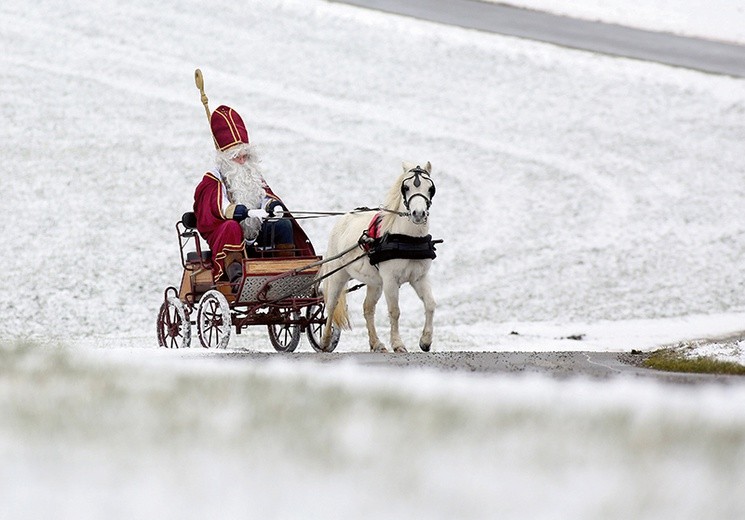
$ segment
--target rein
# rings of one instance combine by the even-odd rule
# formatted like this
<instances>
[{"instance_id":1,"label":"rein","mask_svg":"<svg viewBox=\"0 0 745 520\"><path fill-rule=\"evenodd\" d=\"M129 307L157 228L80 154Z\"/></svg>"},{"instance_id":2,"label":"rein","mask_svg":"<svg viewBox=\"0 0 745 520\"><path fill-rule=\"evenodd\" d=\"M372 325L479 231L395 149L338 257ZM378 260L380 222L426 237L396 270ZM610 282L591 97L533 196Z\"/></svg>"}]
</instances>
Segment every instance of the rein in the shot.
<instances>
[{"instance_id":1,"label":"rein","mask_svg":"<svg viewBox=\"0 0 745 520\"><path fill-rule=\"evenodd\" d=\"M351 211L344 212L330 211L288 211L294 216L290 217L281 217L284 218L295 220L320 218L334 216L339 216L351 213L380 212L386 212L395 214L402 217L407 217L411 214L408 212L401 212L380 206L375 208L365 207L358 207Z\"/></svg>"},{"instance_id":2,"label":"rein","mask_svg":"<svg viewBox=\"0 0 745 520\"><path fill-rule=\"evenodd\" d=\"M436 189L433 181L431 180L429 172L418 166L407 171L412 174L403 180L401 186L401 193L404 205L408 211L412 199L418 196L425 199L427 209L430 208ZM340 216L349 213L380 212L386 212L395 214L401 217L407 217L411 216L411 211L402 212L390 209L381 205L375 208L365 207L358 207L351 211L347 212L325 211L288 211L292 216L283 218L295 220L319 218L331 216ZM414 178L414 185L418 188L421 184L422 178L428 180L431 184L429 197L419 193L414 194L407 199L404 188L405 182Z\"/></svg>"}]
</instances>

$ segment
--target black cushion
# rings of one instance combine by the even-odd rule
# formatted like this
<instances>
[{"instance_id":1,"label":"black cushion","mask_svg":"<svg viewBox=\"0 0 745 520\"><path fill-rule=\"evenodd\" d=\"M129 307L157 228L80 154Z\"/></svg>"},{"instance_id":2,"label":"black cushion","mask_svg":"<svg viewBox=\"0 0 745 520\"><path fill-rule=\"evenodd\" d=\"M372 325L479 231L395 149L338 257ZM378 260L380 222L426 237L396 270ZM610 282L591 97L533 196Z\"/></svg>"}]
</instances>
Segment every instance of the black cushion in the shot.
<instances>
[{"instance_id":1,"label":"black cushion","mask_svg":"<svg viewBox=\"0 0 745 520\"><path fill-rule=\"evenodd\" d=\"M184 226L188 229L196 229L197 225L197 221L196 216L194 212L187 212L182 215L181 221Z\"/></svg>"},{"instance_id":2,"label":"black cushion","mask_svg":"<svg viewBox=\"0 0 745 520\"><path fill-rule=\"evenodd\" d=\"M200 262L199 256L196 251L192 251L187 253L186 257L186 261L190 263L196 263ZM202 251L202 261L207 262L211 261L212 254L210 250L206 251Z\"/></svg>"}]
</instances>

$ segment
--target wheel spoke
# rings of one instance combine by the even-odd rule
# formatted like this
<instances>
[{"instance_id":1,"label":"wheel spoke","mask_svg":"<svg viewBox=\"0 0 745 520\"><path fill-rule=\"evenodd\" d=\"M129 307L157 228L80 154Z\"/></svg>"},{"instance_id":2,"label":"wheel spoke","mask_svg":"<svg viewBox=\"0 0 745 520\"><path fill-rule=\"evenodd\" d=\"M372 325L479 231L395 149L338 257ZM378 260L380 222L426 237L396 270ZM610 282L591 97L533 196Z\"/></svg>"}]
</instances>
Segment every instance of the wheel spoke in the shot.
<instances>
[{"instance_id":1,"label":"wheel spoke","mask_svg":"<svg viewBox=\"0 0 745 520\"><path fill-rule=\"evenodd\" d=\"M207 337L207 342L209 346L213 346L213 332L214 328L211 319L208 319L205 324L205 328Z\"/></svg>"}]
</instances>

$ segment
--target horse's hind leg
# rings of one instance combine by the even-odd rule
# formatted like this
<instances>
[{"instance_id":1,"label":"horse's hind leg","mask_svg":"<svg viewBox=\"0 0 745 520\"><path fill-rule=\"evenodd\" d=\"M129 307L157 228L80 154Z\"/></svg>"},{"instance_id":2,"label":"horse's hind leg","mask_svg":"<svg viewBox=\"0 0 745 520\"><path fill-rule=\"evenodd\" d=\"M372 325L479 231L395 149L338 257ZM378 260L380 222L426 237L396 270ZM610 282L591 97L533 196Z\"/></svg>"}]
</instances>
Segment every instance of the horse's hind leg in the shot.
<instances>
[{"instance_id":1,"label":"horse's hind leg","mask_svg":"<svg viewBox=\"0 0 745 520\"><path fill-rule=\"evenodd\" d=\"M407 352L399 332L399 320L400 316L399 297L400 287L396 281L389 278L384 280L384 284L383 288L387 304L390 323L390 342L391 346L395 352Z\"/></svg>"},{"instance_id":2,"label":"horse's hind leg","mask_svg":"<svg viewBox=\"0 0 745 520\"><path fill-rule=\"evenodd\" d=\"M387 350L385 346L378 337L375 325L375 311L376 305L379 300L382 293L382 286L376 285L372 286L368 284L366 292L366 296L363 305L363 312L366 323L371 351L376 352L386 352Z\"/></svg>"},{"instance_id":3,"label":"horse's hind leg","mask_svg":"<svg viewBox=\"0 0 745 520\"><path fill-rule=\"evenodd\" d=\"M425 314L425 323L419 343L421 350L428 352L431 346L433 338L433 319L436 303L432 294L431 287L427 276L424 277L411 284L417 294L424 304Z\"/></svg>"}]
</instances>

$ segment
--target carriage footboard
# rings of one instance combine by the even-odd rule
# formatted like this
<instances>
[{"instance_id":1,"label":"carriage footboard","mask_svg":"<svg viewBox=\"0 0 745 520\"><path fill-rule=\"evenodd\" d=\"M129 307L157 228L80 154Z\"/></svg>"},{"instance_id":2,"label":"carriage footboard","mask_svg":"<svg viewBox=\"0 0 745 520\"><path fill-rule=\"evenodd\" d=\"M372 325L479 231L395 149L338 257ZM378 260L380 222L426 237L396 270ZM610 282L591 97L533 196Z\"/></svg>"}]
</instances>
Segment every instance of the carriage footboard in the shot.
<instances>
[{"instance_id":1,"label":"carriage footboard","mask_svg":"<svg viewBox=\"0 0 745 520\"><path fill-rule=\"evenodd\" d=\"M315 282L320 266L316 264L320 261L321 257L301 257L297 258L275 259L248 259L244 261L244 276L236 303L267 302L273 302L288 298L312 298L315 293Z\"/></svg>"}]
</instances>

